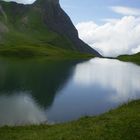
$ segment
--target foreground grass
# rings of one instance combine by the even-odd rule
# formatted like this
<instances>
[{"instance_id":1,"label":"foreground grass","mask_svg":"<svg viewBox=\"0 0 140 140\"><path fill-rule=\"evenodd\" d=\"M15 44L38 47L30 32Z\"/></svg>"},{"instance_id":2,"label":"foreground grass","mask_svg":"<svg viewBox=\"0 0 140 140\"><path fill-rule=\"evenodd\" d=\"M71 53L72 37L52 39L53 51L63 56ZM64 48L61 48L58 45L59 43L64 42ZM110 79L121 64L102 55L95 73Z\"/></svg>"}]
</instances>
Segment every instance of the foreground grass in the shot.
<instances>
[{"instance_id":1,"label":"foreground grass","mask_svg":"<svg viewBox=\"0 0 140 140\"><path fill-rule=\"evenodd\" d=\"M119 60L129 62L127 61L135 63L139 65L140 65L140 53L136 53L138 54L130 55L123 55L118 57Z\"/></svg>"},{"instance_id":2,"label":"foreground grass","mask_svg":"<svg viewBox=\"0 0 140 140\"><path fill-rule=\"evenodd\" d=\"M134 101L124 105L116 109L102 115L95 117L86 117L81 119L77 121L72 122L63 124L49 125L30 126L10 127L7 126L0 128L0 139L3 140L140 140L140 100L136 101Z\"/></svg>"}]
</instances>

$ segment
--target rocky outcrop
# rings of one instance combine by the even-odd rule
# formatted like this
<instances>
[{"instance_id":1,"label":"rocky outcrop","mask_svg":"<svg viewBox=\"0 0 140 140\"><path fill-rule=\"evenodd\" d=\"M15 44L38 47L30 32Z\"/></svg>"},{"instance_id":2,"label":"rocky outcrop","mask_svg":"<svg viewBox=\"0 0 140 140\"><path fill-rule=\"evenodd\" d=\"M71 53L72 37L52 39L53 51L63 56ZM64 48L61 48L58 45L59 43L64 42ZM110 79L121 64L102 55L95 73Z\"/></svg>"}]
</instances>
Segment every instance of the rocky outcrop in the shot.
<instances>
[{"instance_id":1,"label":"rocky outcrop","mask_svg":"<svg viewBox=\"0 0 140 140\"><path fill-rule=\"evenodd\" d=\"M6 23L7 21L7 16L4 11L1 5L0 6L0 11L1 17L2 15Z\"/></svg>"},{"instance_id":2,"label":"rocky outcrop","mask_svg":"<svg viewBox=\"0 0 140 140\"><path fill-rule=\"evenodd\" d=\"M0 37L1 39L1 34L7 32L8 32L8 28L7 27L4 23L0 21ZM7 17L1 5L0 6L0 14L2 18L3 16L5 23L7 21Z\"/></svg>"}]
</instances>

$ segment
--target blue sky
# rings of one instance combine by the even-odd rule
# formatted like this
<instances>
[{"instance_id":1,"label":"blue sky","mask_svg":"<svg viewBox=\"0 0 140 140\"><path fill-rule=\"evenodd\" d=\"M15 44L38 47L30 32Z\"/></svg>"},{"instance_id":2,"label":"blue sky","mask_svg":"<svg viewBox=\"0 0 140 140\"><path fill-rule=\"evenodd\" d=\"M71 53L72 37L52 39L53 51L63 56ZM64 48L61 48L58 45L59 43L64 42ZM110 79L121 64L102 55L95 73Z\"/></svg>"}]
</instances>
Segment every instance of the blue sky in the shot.
<instances>
[{"instance_id":1,"label":"blue sky","mask_svg":"<svg viewBox=\"0 0 140 140\"><path fill-rule=\"evenodd\" d=\"M122 15L115 13L112 11L111 10L109 7L114 6L120 6L136 8L140 8L140 0L60 0L61 5L63 8L69 15L72 19L75 25L76 24L79 22L93 20L99 23L103 20L101 19L110 18L120 18Z\"/></svg>"}]
</instances>

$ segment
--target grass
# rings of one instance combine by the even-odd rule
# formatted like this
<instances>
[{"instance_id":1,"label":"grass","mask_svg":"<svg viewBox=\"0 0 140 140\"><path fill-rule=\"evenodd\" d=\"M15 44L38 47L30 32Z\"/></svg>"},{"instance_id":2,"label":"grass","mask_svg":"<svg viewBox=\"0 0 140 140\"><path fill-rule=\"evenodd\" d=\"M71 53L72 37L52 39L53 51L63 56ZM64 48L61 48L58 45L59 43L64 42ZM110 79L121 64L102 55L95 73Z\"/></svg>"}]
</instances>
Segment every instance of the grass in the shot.
<instances>
[{"instance_id":1,"label":"grass","mask_svg":"<svg viewBox=\"0 0 140 140\"><path fill-rule=\"evenodd\" d=\"M28 44L28 46L8 47L6 47L0 48L0 56L9 58L9 57L26 58L40 58L45 57L49 59L77 59L82 58L80 59L89 58L95 57L95 56L91 54L81 53L75 51L67 50L64 49L51 46L47 47L37 46L36 47L30 46Z\"/></svg>"},{"instance_id":2,"label":"grass","mask_svg":"<svg viewBox=\"0 0 140 140\"><path fill-rule=\"evenodd\" d=\"M140 65L140 53L136 53L138 54L130 55L123 55L118 57L119 60L129 62L127 61L135 63L139 65Z\"/></svg>"},{"instance_id":3,"label":"grass","mask_svg":"<svg viewBox=\"0 0 140 140\"><path fill-rule=\"evenodd\" d=\"M88 117L82 118L76 121L71 122L62 124L50 125L42 125L36 126L38 125L28 126L8 127L9 126L1 127L0 130L0 139L3 140L139 140L140 138L140 100L136 100L138 101L133 101L127 104L123 105L116 109L102 115L95 117Z\"/></svg>"},{"instance_id":4,"label":"grass","mask_svg":"<svg viewBox=\"0 0 140 140\"><path fill-rule=\"evenodd\" d=\"M7 30L3 31L5 32L0 33L0 56L7 57L28 57L26 58L33 57L43 56L53 59L58 58L62 59L62 56L64 59L69 58L89 58L94 57L93 55L80 53L82 50L72 42L70 38L65 35L60 34L50 29L47 25L44 20L45 17L43 8L41 7L44 5L37 3L39 4L35 4L28 6L17 6L16 4L8 2L0 1L0 4L3 8L6 17L2 14L0 14L0 22L4 25Z\"/></svg>"},{"instance_id":5,"label":"grass","mask_svg":"<svg viewBox=\"0 0 140 140\"><path fill-rule=\"evenodd\" d=\"M39 13L37 11L33 11L31 10L26 16L29 18L31 23L29 23L25 26L20 23L21 21L17 19L15 23L13 24L9 23L6 23L7 28L8 26L9 32L2 35L2 40L0 40L0 56L7 57L17 57L21 58L26 57L26 58L37 57L46 57L53 59L58 58L62 59L72 58L70 59L77 58L89 58L94 57L94 56L90 54L86 54L75 51L75 47L71 41L66 37L58 34L49 30L48 30L47 26L42 23L40 17ZM19 28L18 25L22 25ZM11 16L7 16L10 17L12 17Z\"/></svg>"},{"instance_id":6,"label":"grass","mask_svg":"<svg viewBox=\"0 0 140 140\"><path fill-rule=\"evenodd\" d=\"M80 53L75 52L76 48L72 42L68 37L61 35L49 29L48 28L43 19L44 14L42 8L37 6L33 6L29 8L23 7L20 8L20 11L14 4L1 1L0 2L2 6L7 17L7 21L6 22L3 16L4 15L0 15L0 22L1 22L5 25L9 32L5 32L0 35L0 55L2 56L9 57L36 57L40 56L55 57L58 55L57 57L66 57L71 55L75 57L76 57L76 54L77 54L79 58L80 54ZM81 57L82 59L83 55L82 53ZM70 53L74 53L75 54L70 54Z\"/></svg>"}]
</instances>

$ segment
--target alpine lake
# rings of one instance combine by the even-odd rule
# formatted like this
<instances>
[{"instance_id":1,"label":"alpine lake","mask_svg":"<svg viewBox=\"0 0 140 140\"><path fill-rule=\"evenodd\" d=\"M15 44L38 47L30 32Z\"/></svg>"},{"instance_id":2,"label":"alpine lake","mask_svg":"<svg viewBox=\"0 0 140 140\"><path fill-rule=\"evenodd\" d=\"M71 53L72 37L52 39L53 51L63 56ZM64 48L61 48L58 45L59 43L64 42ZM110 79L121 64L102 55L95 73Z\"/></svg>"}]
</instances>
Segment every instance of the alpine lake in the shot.
<instances>
[{"instance_id":1,"label":"alpine lake","mask_svg":"<svg viewBox=\"0 0 140 140\"><path fill-rule=\"evenodd\" d=\"M120 60L112 59L95 58L88 60L47 60L43 59L37 60L25 60L27 59L20 60L8 59L0 58L0 126L7 125L13 126L16 125L35 124L48 123L52 124L57 123L61 123L79 119L84 116L93 116L101 114L106 112L132 100L136 99L140 99L140 66L132 63L119 61Z\"/></svg>"}]
</instances>

